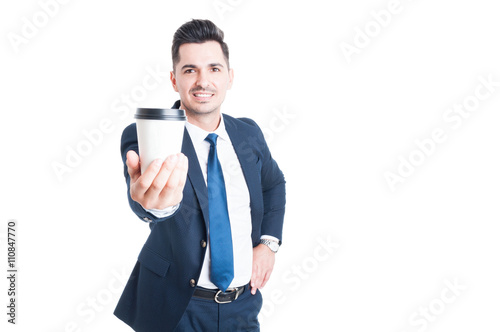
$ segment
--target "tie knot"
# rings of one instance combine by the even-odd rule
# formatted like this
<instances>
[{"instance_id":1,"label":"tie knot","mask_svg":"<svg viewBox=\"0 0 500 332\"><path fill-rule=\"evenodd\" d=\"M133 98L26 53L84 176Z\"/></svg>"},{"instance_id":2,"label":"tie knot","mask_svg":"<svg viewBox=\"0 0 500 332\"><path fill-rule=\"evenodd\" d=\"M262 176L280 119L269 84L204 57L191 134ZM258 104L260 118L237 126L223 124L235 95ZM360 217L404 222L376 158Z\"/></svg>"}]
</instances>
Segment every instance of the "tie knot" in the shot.
<instances>
[{"instance_id":1,"label":"tie knot","mask_svg":"<svg viewBox=\"0 0 500 332\"><path fill-rule=\"evenodd\" d=\"M205 139L207 141L213 146L216 146L216 142L217 142L218 135L214 133L210 133Z\"/></svg>"}]
</instances>

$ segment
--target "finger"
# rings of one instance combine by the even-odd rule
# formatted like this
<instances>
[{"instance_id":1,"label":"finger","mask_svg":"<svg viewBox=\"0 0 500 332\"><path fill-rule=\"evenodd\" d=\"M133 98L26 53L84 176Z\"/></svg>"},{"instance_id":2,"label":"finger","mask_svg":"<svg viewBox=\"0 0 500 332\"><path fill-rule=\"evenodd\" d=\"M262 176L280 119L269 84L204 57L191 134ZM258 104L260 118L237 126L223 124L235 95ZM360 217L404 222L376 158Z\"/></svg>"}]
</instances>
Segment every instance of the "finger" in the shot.
<instances>
[{"instance_id":1,"label":"finger","mask_svg":"<svg viewBox=\"0 0 500 332\"><path fill-rule=\"evenodd\" d=\"M174 156L177 158L177 162L174 166L173 164L169 165L172 170L167 182L160 195L160 198L165 199L169 197L173 197L181 192L182 192L184 186L187 170L186 166L186 162L187 158L181 154Z\"/></svg>"},{"instance_id":2,"label":"finger","mask_svg":"<svg viewBox=\"0 0 500 332\"><path fill-rule=\"evenodd\" d=\"M252 295L255 295L257 290L257 289L261 287L261 281L260 272L259 272L257 267L254 267L254 271L251 278L251 291Z\"/></svg>"},{"instance_id":3,"label":"finger","mask_svg":"<svg viewBox=\"0 0 500 332\"><path fill-rule=\"evenodd\" d=\"M135 151L133 150L129 150L126 155L126 164L128 169L128 173L131 179L131 182L134 183L141 174L140 172L140 168L139 157Z\"/></svg>"},{"instance_id":4,"label":"finger","mask_svg":"<svg viewBox=\"0 0 500 332\"><path fill-rule=\"evenodd\" d=\"M257 277L252 281L251 282L251 291L252 295L255 295L257 290L257 289L261 288L261 279Z\"/></svg>"},{"instance_id":5,"label":"finger","mask_svg":"<svg viewBox=\"0 0 500 332\"><path fill-rule=\"evenodd\" d=\"M188 161L187 157L182 154L181 154L180 158L181 158L177 167L179 167L179 174L180 172L179 181L177 187L177 192L179 193L183 192L184 187L186 182L188 169Z\"/></svg>"},{"instance_id":6,"label":"finger","mask_svg":"<svg viewBox=\"0 0 500 332\"><path fill-rule=\"evenodd\" d=\"M271 273L270 272L270 271L266 273L265 274L261 283L261 286L258 288L264 288L270 278Z\"/></svg>"},{"instance_id":7,"label":"finger","mask_svg":"<svg viewBox=\"0 0 500 332\"><path fill-rule=\"evenodd\" d=\"M161 168L163 161L160 159L156 159L150 164L144 172L137 180L134 184L134 191L140 195L144 195L150 187L153 181L157 175Z\"/></svg>"},{"instance_id":8,"label":"finger","mask_svg":"<svg viewBox=\"0 0 500 332\"><path fill-rule=\"evenodd\" d=\"M255 285L255 277L256 276L252 275L250 283L251 290L251 294L254 295L255 295L257 288Z\"/></svg>"},{"instance_id":9,"label":"finger","mask_svg":"<svg viewBox=\"0 0 500 332\"><path fill-rule=\"evenodd\" d=\"M146 193L146 197L154 198L155 200L159 196L166 184L173 170L178 163L178 159L177 155L172 155L167 157L165 161L163 162L160 170L154 179L151 185Z\"/></svg>"},{"instance_id":10,"label":"finger","mask_svg":"<svg viewBox=\"0 0 500 332\"><path fill-rule=\"evenodd\" d=\"M171 180L168 181L172 181L172 191L168 187L161 193L167 195L167 193L171 193L172 204L178 204L183 198L183 192L187 177L188 166L188 162L187 157L182 154L178 154L180 159L173 174L171 176ZM177 185L174 189L173 185L177 182Z\"/></svg>"},{"instance_id":11,"label":"finger","mask_svg":"<svg viewBox=\"0 0 500 332\"><path fill-rule=\"evenodd\" d=\"M255 295L256 290L255 285L255 273L253 270L251 277L250 283L251 291L252 295ZM255 269L255 267L252 268Z\"/></svg>"},{"instance_id":12,"label":"finger","mask_svg":"<svg viewBox=\"0 0 500 332\"><path fill-rule=\"evenodd\" d=\"M187 174L189 166L189 162L187 156L181 153L180 155L182 162L182 163L180 166L183 174ZM184 186L186 179L186 177L181 177L181 180L180 185Z\"/></svg>"}]
</instances>

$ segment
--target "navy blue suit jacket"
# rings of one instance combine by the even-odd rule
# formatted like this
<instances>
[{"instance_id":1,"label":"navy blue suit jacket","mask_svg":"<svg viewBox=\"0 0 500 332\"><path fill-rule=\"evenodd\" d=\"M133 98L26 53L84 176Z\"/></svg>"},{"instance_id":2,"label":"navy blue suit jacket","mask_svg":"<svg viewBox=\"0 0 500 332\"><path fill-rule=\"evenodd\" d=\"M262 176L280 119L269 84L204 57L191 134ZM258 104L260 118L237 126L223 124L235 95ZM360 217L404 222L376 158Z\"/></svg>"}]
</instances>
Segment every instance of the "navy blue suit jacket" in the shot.
<instances>
[{"instance_id":1,"label":"navy blue suit jacket","mask_svg":"<svg viewBox=\"0 0 500 332\"><path fill-rule=\"evenodd\" d=\"M124 169L130 206L138 217L150 223L151 232L140 253L136 264L115 310L114 314L136 331L153 332L173 331L181 318L195 289L201 270L206 250L203 243L208 241L208 202L207 189L197 157L189 135L185 129L182 150L189 160L188 174L180 207L172 216L160 219L144 210L140 204L130 198L130 178L125 165ZM285 206L285 182L284 177L276 162L272 158L261 130L254 121L246 118L237 119L224 115L225 126L242 168L250 196L252 230L251 237L254 246L258 245L262 234L271 235L281 240ZM139 153L135 123L131 124L123 132L121 146L122 159L125 164L126 152L132 149Z\"/></svg>"}]
</instances>

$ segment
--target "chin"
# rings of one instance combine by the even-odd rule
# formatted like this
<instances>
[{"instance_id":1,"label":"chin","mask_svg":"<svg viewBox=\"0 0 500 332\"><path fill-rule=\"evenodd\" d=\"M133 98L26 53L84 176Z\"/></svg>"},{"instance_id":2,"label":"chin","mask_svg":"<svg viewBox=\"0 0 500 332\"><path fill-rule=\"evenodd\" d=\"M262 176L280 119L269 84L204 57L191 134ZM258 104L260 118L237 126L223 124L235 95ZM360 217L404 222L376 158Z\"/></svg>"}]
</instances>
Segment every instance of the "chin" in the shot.
<instances>
[{"instance_id":1,"label":"chin","mask_svg":"<svg viewBox=\"0 0 500 332\"><path fill-rule=\"evenodd\" d=\"M208 107L199 107L189 108L185 110L191 113L201 115L205 114L209 114L217 111L218 108L216 107L209 107L209 105L205 105Z\"/></svg>"}]
</instances>

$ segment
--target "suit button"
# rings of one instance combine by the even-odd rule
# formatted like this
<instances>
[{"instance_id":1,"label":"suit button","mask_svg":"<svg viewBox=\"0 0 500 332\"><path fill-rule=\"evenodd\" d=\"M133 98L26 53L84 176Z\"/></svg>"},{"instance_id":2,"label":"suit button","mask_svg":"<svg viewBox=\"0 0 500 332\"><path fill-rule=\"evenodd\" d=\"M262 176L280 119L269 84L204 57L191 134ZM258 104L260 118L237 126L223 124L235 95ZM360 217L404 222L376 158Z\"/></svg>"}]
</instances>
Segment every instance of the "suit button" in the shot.
<instances>
[{"instance_id":1,"label":"suit button","mask_svg":"<svg viewBox=\"0 0 500 332\"><path fill-rule=\"evenodd\" d=\"M205 248L207 246L207 242L204 240L202 240L201 243L200 242L202 248Z\"/></svg>"},{"instance_id":2,"label":"suit button","mask_svg":"<svg viewBox=\"0 0 500 332\"><path fill-rule=\"evenodd\" d=\"M146 217L144 217L143 220L149 223L153 222L152 221L150 218Z\"/></svg>"},{"instance_id":3,"label":"suit button","mask_svg":"<svg viewBox=\"0 0 500 332\"><path fill-rule=\"evenodd\" d=\"M196 281L193 279L190 280L190 285L191 287L195 287L196 285Z\"/></svg>"}]
</instances>

